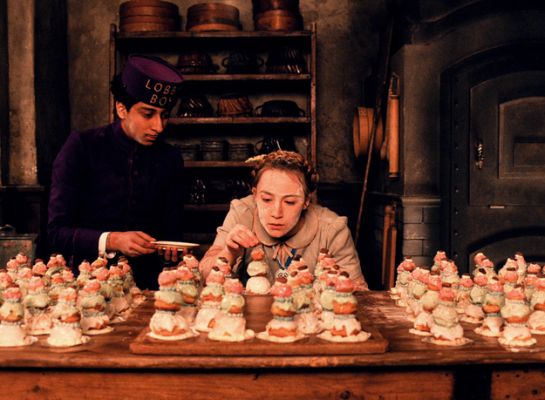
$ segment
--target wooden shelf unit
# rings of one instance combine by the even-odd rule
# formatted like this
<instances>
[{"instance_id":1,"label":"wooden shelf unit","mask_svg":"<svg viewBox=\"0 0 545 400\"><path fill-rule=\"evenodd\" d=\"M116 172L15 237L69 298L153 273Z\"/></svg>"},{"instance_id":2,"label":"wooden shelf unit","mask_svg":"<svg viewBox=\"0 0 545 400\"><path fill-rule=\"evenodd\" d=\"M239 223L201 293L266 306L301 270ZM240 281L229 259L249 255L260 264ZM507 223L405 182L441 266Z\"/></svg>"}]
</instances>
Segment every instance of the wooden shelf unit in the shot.
<instances>
[{"instance_id":1,"label":"wooden shelf unit","mask_svg":"<svg viewBox=\"0 0 545 400\"><path fill-rule=\"evenodd\" d=\"M178 125L209 124L217 125L226 124L310 124L311 120L310 117L261 117L256 116L252 117L175 117L169 119L169 124Z\"/></svg>"},{"instance_id":2,"label":"wooden shelf unit","mask_svg":"<svg viewBox=\"0 0 545 400\"><path fill-rule=\"evenodd\" d=\"M176 106L169 121L167 140L176 145L195 144L207 138L216 138L220 140L234 139L234 143L245 143L254 144L267 135L292 138L296 149L316 165L316 23L307 30L288 32L248 31L224 32L119 32L113 23L110 32L110 49L109 74L111 80L122 68L129 54L156 55L176 65L178 55L196 48L210 54L214 63L220 65L217 73L195 74L184 74L184 89L191 95L206 95L215 110L213 99L234 92L247 93L254 108L267 100L288 99L296 101L305 114L298 117L269 117L256 115L247 117L178 117ZM221 59L231 51L247 51L256 54L265 60L265 55L273 48L291 46L300 49L307 61L307 72L302 74L284 73L266 73L263 65L260 73L244 74L228 74L221 65ZM186 160L183 165L188 169L188 180L201 179L212 184L222 177L235 180L242 176L247 178L252 165L241 161L200 161ZM189 217L200 218L207 213L218 214L228 210L228 201L224 203L200 204L186 204ZM198 237L207 237L215 232L217 225L196 233ZM113 121L114 100L110 94L110 120ZM213 224L221 220L202 222Z\"/></svg>"}]
</instances>

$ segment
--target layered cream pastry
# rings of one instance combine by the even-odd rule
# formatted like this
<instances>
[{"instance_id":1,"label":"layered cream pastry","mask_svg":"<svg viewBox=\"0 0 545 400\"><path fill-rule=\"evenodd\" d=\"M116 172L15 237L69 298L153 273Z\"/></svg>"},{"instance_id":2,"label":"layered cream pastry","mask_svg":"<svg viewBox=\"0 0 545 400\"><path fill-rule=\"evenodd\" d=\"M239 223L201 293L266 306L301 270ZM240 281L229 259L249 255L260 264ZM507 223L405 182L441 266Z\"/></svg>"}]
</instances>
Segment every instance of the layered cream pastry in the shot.
<instances>
[{"instance_id":1,"label":"layered cream pastry","mask_svg":"<svg viewBox=\"0 0 545 400\"><path fill-rule=\"evenodd\" d=\"M307 265L302 265L298 267L296 284L293 290L293 299L296 310L295 321L296 322L298 331L303 334L312 334L317 333L320 329L320 323L319 319L314 311L313 300L313 285L314 277Z\"/></svg>"},{"instance_id":2,"label":"layered cream pastry","mask_svg":"<svg viewBox=\"0 0 545 400\"><path fill-rule=\"evenodd\" d=\"M481 326L477 327L474 331L478 334L490 337L497 337L500 335L503 325L503 319L500 313L500 311L504 303L504 291L503 286L497 278L489 279L487 286L487 292L484 297L482 308L485 315Z\"/></svg>"},{"instance_id":3,"label":"layered cream pastry","mask_svg":"<svg viewBox=\"0 0 545 400\"><path fill-rule=\"evenodd\" d=\"M427 276L427 291L422 295L418 301L419 305L418 309L420 310L414 318L413 327L409 331L410 333L422 336L428 336L432 334L430 332L433 321L431 314L439 302L439 293L442 283L440 275L434 273Z\"/></svg>"},{"instance_id":4,"label":"layered cream pastry","mask_svg":"<svg viewBox=\"0 0 545 400\"><path fill-rule=\"evenodd\" d=\"M77 279L77 283L79 288L83 288L87 281L91 279L92 277L92 268L90 263L86 260L83 260L78 267L78 269L79 273Z\"/></svg>"},{"instance_id":5,"label":"layered cream pastry","mask_svg":"<svg viewBox=\"0 0 545 400\"><path fill-rule=\"evenodd\" d=\"M224 293L223 284L225 280L224 276L217 267L213 267L206 279L206 285L201 291L199 299L200 306L195 319L194 326L198 331L205 332L209 332L214 327L216 322L215 319L220 312L221 303Z\"/></svg>"},{"instance_id":6,"label":"layered cream pastry","mask_svg":"<svg viewBox=\"0 0 545 400\"><path fill-rule=\"evenodd\" d=\"M58 258L56 254L52 254L49 260L46 265L47 265L47 268L46 275L51 278L52 276L56 274L61 273L65 266L62 262L62 260Z\"/></svg>"},{"instance_id":7,"label":"layered cream pastry","mask_svg":"<svg viewBox=\"0 0 545 400\"><path fill-rule=\"evenodd\" d=\"M505 303L501 310L501 315L505 321L505 327L498 340L501 345L508 347L525 347L535 345L536 339L532 337L528 324L529 317L531 312L530 307L526 302L524 292L522 286L517 286L506 293Z\"/></svg>"},{"instance_id":8,"label":"layered cream pastry","mask_svg":"<svg viewBox=\"0 0 545 400\"><path fill-rule=\"evenodd\" d=\"M461 320L465 322L476 324L480 324L484 318L484 313L482 309L482 306L487 290L488 277L484 274L479 274L474 277L474 284L471 290L469 295L470 303L465 309L465 313Z\"/></svg>"},{"instance_id":9,"label":"layered cream pastry","mask_svg":"<svg viewBox=\"0 0 545 400\"><path fill-rule=\"evenodd\" d=\"M532 311L528 321L528 325L532 333L541 335L545 334L545 277L541 276L535 280L536 289L533 293L530 302L530 307Z\"/></svg>"},{"instance_id":10,"label":"layered cream pastry","mask_svg":"<svg viewBox=\"0 0 545 400\"><path fill-rule=\"evenodd\" d=\"M523 285L524 283L524 292L526 300L526 301L530 302L534 292L536 291L537 275L531 274L529 274L524 277Z\"/></svg>"},{"instance_id":11,"label":"layered cream pastry","mask_svg":"<svg viewBox=\"0 0 545 400\"><path fill-rule=\"evenodd\" d=\"M17 263L18 263L20 267L24 266L28 266L29 262L29 259L27 255L21 252L20 252L16 255L15 259Z\"/></svg>"},{"instance_id":12,"label":"layered cream pastry","mask_svg":"<svg viewBox=\"0 0 545 400\"><path fill-rule=\"evenodd\" d=\"M32 267L32 275L35 276L42 278L44 281L44 283L46 283L45 278L47 270L47 267L44 262L40 259L36 259L35 263Z\"/></svg>"},{"instance_id":13,"label":"layered cream pastry","mask_svg":"<svg viewBox=\"0 0 545 400\"><path fill-rule=\"evenodd\" d=\"M482 264L483 260L487 259L487 256L483 254L485 253L479 252L474 255L473 260L476 269L482 266Z\"/></svg>"},{"instance_id":14,"label":"layered cream pastry","mask_svg":"<svg viewBox=\"0 0 545 400\"><path fill-rule=\"evenodd\" d=\"M53 322L53 326L47 341L49 345L57 347L69 347L79 345L89 341L89 337L82 334L82 330L80 324L81 317L80 312L76 306L77 294L74 288L65 288L60 292L58 301L52 312Z\"/></svg>"},{"instance_id":15,"label":"layered cream pastry","mask_svg":"<svg viewBox=\"0 0 545 400\"><path fill-rule=\"evenodd\" d=\"M124 280L123 287L126 294L127 299L131 307L137 307L145 301L145 296L141 289L137 287L132 271L132 269L127 260L121 258L118 263L121 267L123 271Z\"/></svg>"},{"instance_id":16,"label":"layered cream pastry","mask_svg":"<svg viewBox=\"0 0 545 400\"><path fill-rule=\"evenodd\" d=\"M33 343L36 339L31 336L27 336L23 328L24 308L23 304L21 304L21 299L22 295L20 289L16 287L6 288L3 294L4 300L3 304L0 307L0 347L7 347L24 346Z\"/></svg>"},{"instance_id":17,"label":"layered cream pastry","mask_svg":"<svg viewBox=\"0 0 545 400\"><path fill-rule=\"evenodd\" d=\"M265 331L258 333L257 337L261 339L276 342L292 342L300 339L305 336L297 331L297 324L294 317L296 313L296 309L293 302L292 289L287 283L287 279L282 277L277 277L274 284L271 288L271 293L274 299L271 307L271 311L273 318L267 323Z\"/></svg>"},{"instance_id":18,"label":"layered cream pastry","mask_svg":"<svg viewBox=\"0 0 545 400\"><path fill-rule=\"evenodd\" d=\"M202 276L199 269L199 261L193 254L189 253L183 256L183 262L188 269L193 273L194 278L193 278L198 288L202 285Z\"/></svg>"},{"instance_id":19,"label":"layered cream pastry","mask_svg":"<svg viewBox=\"0 0 545 400\"><path fill-rule=\"evenodd\" d=\"M469 274L463 274L460 280L457 293L456 292L456 297L457 311L460 315L465 313L465 308L471 303L469 298L471 289L473 286L473 281Z\"/></svg>"},{"instance_id":20,"label":"layered cream pastry","mask_svg":"<svg viewBox=\"0 0 545 400\"><path fill-rule=\"evenodd\" d=\"M503 283L504 287L504 289L506 293L512 290L515 286L519 285L519 280L520 278L518 273L517 272L516 267L512 266L510 266L502 270L502 275L499 275L502 283Z\"/></svg>"},{"instance_id":21,"label":"layered cream pastry","mask_svg":"<svg viewBox=\"0 0 545 400\"><path fill-rule=\"evenodd\" d=\"M113 290L109 282L109 270L105 267L101 267L92 271L92 276L100 283L101 287L99 293L104 297L106 304L106 313L111 321L115 315L115 308L110 306L113 295Z\"/></svg>"},{"instance_id":22,"label":"layered cream pastry","mask_svg":"<svg viewBox=\"0 0 545 400\"><path fill-rule=\"evenodd\" d=\"M441 272L442 284L443 287L449 287L456 291L458 289L459 283L460 278L458 273L458 269L454 261L450 260L442 260L442 268Z\"/></svg>"},{"instance_id":23,"label":"layered cream pastry","mask_svg":"<svg viewBox=\"0 0 545 400\"><path fill-rule=\"evenodd\" d=\"M191 324L194 320L195 316L197 312L198 288L195 277L189 268L183 264L177 268L178 278L176 286L176 290L182 295L182 306L178 312L185 318L187 322Z\"/></svg>"},{"instance_id":24,"label":"layered cream pastry","mask_svg":"<svg viewBox=\"0 0 545 400\"><path fill-rule=\"evenodd\" d=\"M249 294L263 295L268 294L271 286L268 278L269 268L264 259L265 254L262 248L257 248L251 251L251 256L252 260L247 267L247 272L250 277L246 284L246 293Z\"/></svg>"},{"instance_id":25,"label":"layered cream pastry","mask_svg":"<svg viewBox=\"0 0 545 400\"><path fill-rule=\"evenodd\" d=\"M91 264L91 267L93 271L99 268L103 267L107 268L108 264L108 262L106 258L104 257L98 257L98 258L94 260Z\"/></svg>"},{"instance_id":26,"label":"layered cream pastry","mask_svg":"<svg viewBox=\"0 0 545 400\"><path fill-rule=\"evenodd\" d=\"M406 303L407 289L409 282L412 277L411 273L416 267L414 261L410 258L406 257L400 264L397 269L397 275L395 287L391 289L392 298L396 300L396 304L401 307L406 307Z\"/></svg>"},{"instance_id":27,"label":"layered cream pastry","mask_svg":"<svg viewBox=\"0 0 545 400\"><path fill-rule=\"evenodd\" d=\"M514 257L515 262L517 265L517 271L519 275L521 278L526 275L526 273L528 265L522 253L521 252L517 252Z\"/></svg>"},{"instance_id":28,"label":"layered cream pastry","mask_svg":"<svg viewBox=\"0 0 545 400\"><path fill-rule=\"evenodd\" d=\"M498 277L499 275L501 282L505 284L504 278L507 271L513 271L516 273L517 269L519 268L518 265L515 260L511 258L507 258L507 259L503 266L499 269L498 273ZM517 276L518 278L518 273Z\"/></svg>"},{"instance_id":29,"label":"layered cream pastry","mask_svg":"<svg viewBox=\"0 0 545 400\"><path fill-rule=\"evenodd\" d=\"M409 319L413 319L420 313L421 309L421 304L419 300L424 294L427 290L429 279L429 271L423 268L417 267L412 273L412 278L408 285L407 290L407 311Z\"/></svg>"},{"instance_id":30,"label":"layered cream pastry","mask_svg":"<svg viewBox=\"0 0 545 400\"><path fill-rule=\"evenodd\" d=\"M227 259L224 257L218 257L214 265L215 266L226 276L231 276L232 270L231 271L231 266Z\"/></svg>"},{"instance_id":31,"label":"layered cream pastry","mask_svg":"<svg viewBox=\"0 0 545 400\"><path fill-rule=\"evenodd\" d=\"M209 333L208 338L213 340L233 342L238 342L253 338L255 334L252 330L246 328L246 321L243 313L245 302L243 295L242 295L244 288L242 284L238 279L230 278L226 278L223 286L225 294L222 299L220 307L222 312L215 320L215 325Z\"/></svg>"},{"instance_id":32,"label":"layered cream pastry","mask_svg":"<svg viewBox=\"0 0 545 400\"><path fill-rule=\"evenodd\" d=\"M150 330L149 336L156 339L163 340L180 340L195 336L184 317L176 313L181 308L182 302L182 296L176 289L176 285L178 278L178 272L175 270L167 270L160 273L158 278L159 290L154 293L155 300L154 302L155 312L152 317L149 324Z\"/></svg>"},{"instance_id":33,"label":"layered cream pastry","mask_svg":"<svg viewBox=\"0 0 545 400\"><path fill-rule=\"evenodd\" d=\"M441 264L443 260L447 260L448 258L445 251L441 250L438 250L435 255L433 259L433 264L430 270L434 272L442 270L441 269Z\"/></svg>"},{"instance_id":34,"label":"layered cream pastry","mask_svg":"<svg viewBox=\"0 0 545 400\"><path fill-rule=\"evenodd\" d=\"M353 293L355 289L355 285L350 279L349 274L345 271L340 273L335 285L335 296L333 300L334 319L330 329L326 330L317 337L334 342L359 342L367 340L370 336L370 334L362 330L361 325L356 316L357 310L357 300Z\"/></svg>"},{"instance_id":35,"label":"layered cream pastry","mask_svg":"<svg viewBox=\"0 0 545 400\"><path fill-rule=\"evenodd\" d=\"M17 286L21 289L21 291L23 298L26 296L28 283L32 277L32 269L26 266L24 266L19 268L17 274L17 278L15 282Z\"/></svg>"},{"instance_id":36,"label":"layered cream pastry","mask_svg":"<svg viewBox=\"0 0 545 400\"><path fill-rule=\"evenodd\" d=\"M114 319L112 319L112 322L116 322L116 318L119 320L123 320L122 315L129 310L130 306L125 294L123 282L124 282L123 275L123 270L119 266L113 265L109 268L109 273L108 282L112 289L112 296L110 300L109 306L114 314Z\"/></svg>"},{"instance_id":37,"label":"layered cream pastry","mask_svg":"<svg viewBox=\"0 0 545 400\"><path fill-rule=\"evenodd\" d=\"M532 295L530 302L531 309L534 310L545 311L545 276L539 276L535 282L536 289Z\"/></svg>"},{"instance_id":38,"label":"layered cream pastry","mask_svg":"<svg viewBox=\"0 0 545 400\"><path fill-rule=\"evenodd\" d=\"M55 306L59 299L60 293L65 289L65 283L62 274L62 268L54 274L50 276L50 285L48 293L51 301L51 306Z\"/></svg>"},{"instance_id":39,"label":"layered cream pastry","mask_svg":"<svg viewBox=\"0 0 545 400\"><path fill-rule=\"evenodd\" d=\"M113 330L109 325L110 320L106 312L106 302L104 298L100 293L101 283L95 279L88 281L80 292L79 301L79 305L82 314L81 325L83 332L89 334L101 334L110 332Z\"/></svg>"},{"instance_id":40,"label":"layered cream pastry","mask_svg":"<svg viewBox=\"0 0 545 400\"><path fill-rule=\"evenodd\" d=\"M0 304L2 304L4 300L3 299L3 292L10 287L14 286L14 284L13 280L11 276L8 272L4 271L0 271Z\"/></svg>"},{"instance_id":41,"label":"layered cream pastry","mask_svg":"<svg viewBox=\"0 0 545 400\"><path fill-rule=\"evenodd\" d=\"M330 329L332 325L334 317L333 306L333 300L335 297L335 287L337 280L338 273L334 270L329 270L324 272L320 278L322 280L325 282L325 286L319 297L319 315L321 323L321 329L324 330ZM325 276L325 280L321 278Z\"/></svg>"},{"instance_id":42,"label":"layered cream pastry","mask_svg":"<svg viewBox=\"0 0 545 400\"><path fill-rule=\"evenodd\" d=\"M6 270L9 275L13 281L17 281L17 273L19 268L19 264L16 260L15 257L14 257L7 261L6 266Z\"/></svg>"},{"instance_id":43,"label":"layered cream pastry","mask_svg":"<svg viewBox=\"0 0 545 400\"><path fill-rule=\"evenodd\" d=\"M70 269L66 268L61 272L61 274L65 283L65 287L72 287L76 289L78 288L77 283L77 282L73 273Z\"/></svg>"},{"instance_id":44,"label":"layered cream pastry","mask_svg":"<svg viewBox=\"0 0 545 400\"><path fill-rule=\"evenodd\" d=\"M449 288L442 288L439 294L439 303L432 313L433 323L430 332L432 336L430 341L435 344L441 345L456 346L464 345L469 342L468 339L464 338L464 332L462 326L460 325L458 315L454 301L455 299L455 294L453 290Z\"/></svg>"},{"instance_id":45,"label":"layered cream pastry","mask_svg":"<svg viewBox=\"0 0 545 400\"><path fill-rule=\"evenodd\" d=\"M302 266L307 266L306 262L300 254L295 254L292 259L288 264L286 271L289 274L295 272L297 272L298 268Z\"/></svg>"},{"instance_id":46,"label":"layered cream pastry","mask_svg":"<svg viewBox=\"0 0 545 400\"><path fill-rule=\"evenodd\" d=\"M28 286L28 292L24 299L23 303L25 307L25 325L29 334L34 335L40 335L47 334L50 332L52 325L52 320L48 308L50 303L50 299L48 295L42 278L35 276L30 279Z\"/></svg>"}]
</instances>

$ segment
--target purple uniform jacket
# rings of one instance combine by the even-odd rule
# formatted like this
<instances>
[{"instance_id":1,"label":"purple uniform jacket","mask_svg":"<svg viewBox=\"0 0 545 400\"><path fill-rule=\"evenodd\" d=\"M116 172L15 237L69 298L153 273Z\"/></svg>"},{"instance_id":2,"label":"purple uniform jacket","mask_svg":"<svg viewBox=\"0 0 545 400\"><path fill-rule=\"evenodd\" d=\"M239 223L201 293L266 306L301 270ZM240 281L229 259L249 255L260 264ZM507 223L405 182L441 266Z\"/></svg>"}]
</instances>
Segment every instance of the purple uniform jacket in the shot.
<instances>
[{"instance_id":1,"label":"purple uniform jacket","mask_svg":"<svg viewBox=\"0 0 545 400\"><path fill-rule=\"evenodd\" d=\"M74 270L84 258L92 262L98 255L98 242L100 234L106 231L127 231L136 230L145 232L159 240L181 240L183 202L182 195L183 163L180 153L172 146L160 141L151 146L142 146L126 136L117 122L106 126L81 132L72 132L54 162L48 213L48 236L51 252L61 252L68 260L71 256ZM162 266L160 258L156 254L129 260L137 283L141 288L157 286L157 276Z\"/></svg>"}]
</instances>

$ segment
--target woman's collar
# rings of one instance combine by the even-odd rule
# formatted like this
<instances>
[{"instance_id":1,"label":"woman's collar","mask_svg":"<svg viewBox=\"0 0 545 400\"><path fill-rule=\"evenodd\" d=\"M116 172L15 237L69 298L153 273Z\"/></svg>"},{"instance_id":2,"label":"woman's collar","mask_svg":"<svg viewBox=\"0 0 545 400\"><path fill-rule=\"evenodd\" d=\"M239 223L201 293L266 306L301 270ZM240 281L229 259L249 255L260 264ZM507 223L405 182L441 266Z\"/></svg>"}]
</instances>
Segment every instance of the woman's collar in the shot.
<instances>
[{"instance_id":1,"label":"woman's collar","mask_svg":"<svg viewBox=\"0 0 545 400\"><path fill-rule=\"evenodd\" d=\"M257 208L254 209L253 230L256 234L259 241L266 246L272 246L280 243L284 243L291 247L296 249L305 248L310 244L315 237L318 231L318 217L314 207L311 205L302 213L301 218L304 218L304 223L301 225L299 230L292 236L286 239L282 238L272 238L266 231L259 220Z\"/></svg>"}]
</instances>

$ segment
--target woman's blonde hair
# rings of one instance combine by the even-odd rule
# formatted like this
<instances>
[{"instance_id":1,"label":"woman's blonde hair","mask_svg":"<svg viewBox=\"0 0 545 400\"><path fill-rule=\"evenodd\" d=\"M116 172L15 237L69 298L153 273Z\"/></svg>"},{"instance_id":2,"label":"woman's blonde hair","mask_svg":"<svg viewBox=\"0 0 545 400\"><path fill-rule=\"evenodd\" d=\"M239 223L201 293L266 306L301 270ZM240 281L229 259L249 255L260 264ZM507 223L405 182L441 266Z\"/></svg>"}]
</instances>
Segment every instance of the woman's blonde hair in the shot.
<instances>
[{"instance_id":1,"label":"woman's blonde hair","mask_svg":"<svg viewBox=\"0 0 545 400\"><path fill-rule=\"evenodd\" d=\"M269 169L273 169L296 172L302 176L302 181L305 194L307 197L316 190L317 184L319 179L318 174L313 166L301 154L291 151L279 150L270 153L258 159L252 173L253 181L251 186L256 187L264 171Z\"/></svg>"}]
</instances>

